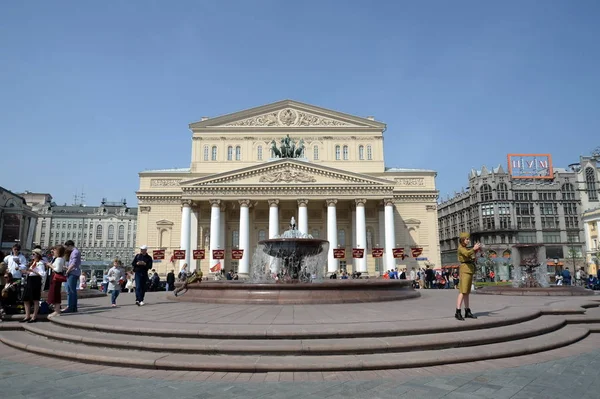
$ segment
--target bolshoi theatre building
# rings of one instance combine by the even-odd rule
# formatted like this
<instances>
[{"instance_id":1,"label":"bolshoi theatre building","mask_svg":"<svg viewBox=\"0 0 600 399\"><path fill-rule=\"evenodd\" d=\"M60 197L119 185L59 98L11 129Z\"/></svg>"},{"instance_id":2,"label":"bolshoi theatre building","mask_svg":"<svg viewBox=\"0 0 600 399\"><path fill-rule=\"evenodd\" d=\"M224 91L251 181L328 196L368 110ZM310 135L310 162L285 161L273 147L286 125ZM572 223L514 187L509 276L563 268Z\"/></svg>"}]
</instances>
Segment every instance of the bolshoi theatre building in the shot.
<instances>
[{"instance_id":1,"label":"bolshoi theatre building","mask_svg":"<svg viewBox=\"0 0 600 399\"><path fill-rule=\"evenodd\" d=\"M386 168L384 160L384 134L387 126L371 117L358 117L290 100L275 103L200 121L189 125L192 135L192 154L189 168L140 171L140 184L137 196L139 204L137 242L148 245L150 254L157 255L154 268L163 275L172 269L179 270L180 264L188 263L191 271L200 267L206 276L212 269L236 270L242 277L248 274L258 242L279 235L289 228L291 217L295 218L297 229L316 238L326 238L330 243L327 265L328 272L342 269L361 272L365 275L376 276L396 267L441 266L438 233L436 172L432 170L396 168ZM405 148L387 149L399 161Z\"/></svg>"}]
</instances>

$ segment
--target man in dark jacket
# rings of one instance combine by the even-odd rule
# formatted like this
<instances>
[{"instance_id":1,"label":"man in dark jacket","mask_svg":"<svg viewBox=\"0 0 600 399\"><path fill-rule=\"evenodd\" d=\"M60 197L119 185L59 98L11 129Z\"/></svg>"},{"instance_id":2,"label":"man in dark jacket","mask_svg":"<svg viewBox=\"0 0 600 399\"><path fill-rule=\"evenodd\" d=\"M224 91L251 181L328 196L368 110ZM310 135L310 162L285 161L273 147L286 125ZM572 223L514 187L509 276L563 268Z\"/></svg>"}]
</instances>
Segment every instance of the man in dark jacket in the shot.
<instances>
[{"instance_id":1,"label":"man in dark jacket","mask_svg":"<svg viewBox=\"0 0 600 399\"><path fill-rule=\"evenodd\" d=\"M147 246L143 244L140 248L140 253L135 256L132 262L132 265L135 277L136 305L140 306L144 306L144 298L147 287L148 277L148 272L152 267L152 257L147 252Z\"/></svg>"},{"instance_id":2,"label":"man in dark jacket","mask_svg":"<svg viewBox=\"0 0 600 399\"><path fill-rule=\"evenodd\" d=\"M166 291L173 291L174 289L175 279L174 270L172 270L167 274L166 281Z\"/></svg>"}]
</instances>

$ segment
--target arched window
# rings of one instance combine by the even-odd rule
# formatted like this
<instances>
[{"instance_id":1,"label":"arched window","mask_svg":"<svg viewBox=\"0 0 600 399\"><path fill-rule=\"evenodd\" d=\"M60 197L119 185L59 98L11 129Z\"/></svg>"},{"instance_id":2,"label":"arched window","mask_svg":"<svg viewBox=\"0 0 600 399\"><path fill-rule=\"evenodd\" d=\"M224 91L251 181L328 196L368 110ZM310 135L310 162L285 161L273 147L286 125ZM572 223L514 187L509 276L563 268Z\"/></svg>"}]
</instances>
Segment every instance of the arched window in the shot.
<instances>
[{"instance_id":1,"label":"arched window","mask_svg":"<svg viewBox=\"0 0 600 399\"><path fill-rule=\"evenodd\" d=\"M575 200L575 191L574 186L570 183L566 183L561 186L562 198L564 200Z\"/></svg>"},{"instance_id":2,"label":"arched window","mask_svg":"<svg viewBox=\"0 0 600 399\"><path fill-rule=\"evenodd\" d=\"M335 148L335 158L336 160L340 160L341 158L340 146L338 145L336 145Z\"/></svg>"},{"instance_id":3,"label":"arched window","mask_svg":"<svg viewBox=\"0 0 600 399\"><path fill-rule=\"evenodd\" d=\"M120 225L118 228L118 240L124 240L124 232L125 230L124 225Z\"/></svg>"},{"instance_id":4,"label":"arched window","mask_svg":"<svg viewBox=\"0 0 600 399\"><path fill-rule=\"evenodd\" d=\"M586 187L587 194L590 201L598 201L598 194L596 188L596 181L594 169L591 167L587 167L585 171Z\"/></svg>"},{"instance_id":5,"label":"arched window","mask_svg":"<svg viewBox=\"0 0 600 399\"><path fill-rule=\"evenodd\" d=\"M372 160L372 147L371 145L367 145L367 160Z\"/></svg>"},{"instance_id":6,"label":"arched window","mask_svg":"<svg viewBox=\"0 0 600 399\"><path fill-rule=\"evenodd\" d=\"M483 184L481 187L481 201L491 201L492 199L492 190L490 185L488 184Z\"/></svg>"},{"instance_id":7,"label":"arched window","mask_svg":"<svg viewBox=\"0 0 600 399\"><path fill-rule=\"evenodd\" d=\"M499 183L497 187L497 192L499 201L500 200L504 200L508 199L508 189L506 184L504 183Z\"/></svg>"},{"instance_id":8,"label":"arched window","mask_svg":"<svg viewBox=\"0 0 600 399\"><path fill-rule=\"evenodd\" d=\"M348 160L348 146L346 145L344 146L343 147L343 158L344 160Z\"/></svg>"},{"instance_id":9,"label":"arched window","mask_svg":"<svg viewBox=\"0 0 600 399\"><path fill-rule=\"evenodd\" d=\"M213 146L212 149L211 159L212 161L216 161L217 159L217 146Z\"/></svg>"},{"instance_id":10,"label":"arched window","mask_svg":"<svg viewBox=\"0 0 600 399\"><path fill-rule=\"evenodd\" d=\"M359 147L359 160L364 160L364 147L365 146L361 145Z\"/></svg>"},{"instance_id":11,"label":"arched window","mask_svg":"<svg viewBox=\"0 0 600 399\"><path fill-rule=\"evenodd\" d=\"M114 225L109 225L108 230L108 240L114 240Z\"/></svg>"},{"instance_id":12,"label":"arched window","mask_svg":"<svg viewBox=\"0 0 600 399\"><path fill-rule=\"evenodd\" d=\"M233 148L232 146L228 146L227 151L227 159L228 161L232 161L233 159Z\"/></svg>"},{"instance_id":13,"label":"arched window","mask_svg":"<svg viewBox=\"0 0 600 399\"><path fill-rule=\"evenodd\" d=\"M259 230L258 233L258 241L261 241L266 239L267 238L266 235L266 231L264 230Z\"/></svg>"},{"instance_id":14,"label":"arched window","mask_svg":"<svg viewBox=\"0 0 600 399\"><path fill-rule=\"evenodd\" d=\"M240 161L241 159L241 146L236 146L235 151L235 159L236 161Z\"/></svg>"},{"instance_id":15,"label":"arched window","mask_svg":"<svg viewBox=\"0 0 600 399\"><path fill-rule=\"evenodd\" d=\"M346 240L345 230L341 229L342 230L338 230L338 245L342 247L345 247L346 245L345 238Z\"/></svg>"},{"instance_id":16,"label":"arched window","mask_svg":"<svg viewBox=\"0 0 600 399\"><path fill-rule=\"evenodd\" d=\"M96 228L96 239L101 241L103 232L102 225L98 225Z\"/></svg>"},{"instance_id":17,"label":"arched window","mask_svg":"<svg viewBox=\"0 0 600 399\"><path fill-rule=\"evenodd\" d=\"M318 145L314 145L313 150L313 156L314 160L318 160L319 158L319 149Z\"/></svg>"},{"instance_id":18,"label":"arched window","mask_svg":"<svg viewBox=\"0 0 600 399\"><path fill-rule=\"evenodd\" d=\"M203 150L204 152L204 161L208 161L209 159L209 146L207 145L205 145Z\"/></svg>"},{"instance_id":19,"label":"arched window","mask_svg":"<svg viewBox=\"0 0 600 399\"><path fill-rule=\"evenodd\" d=\"M257 148L257 158L258 160L262 160L263 158L263 148L260 144Z\"/></svg>"}]
</instances>

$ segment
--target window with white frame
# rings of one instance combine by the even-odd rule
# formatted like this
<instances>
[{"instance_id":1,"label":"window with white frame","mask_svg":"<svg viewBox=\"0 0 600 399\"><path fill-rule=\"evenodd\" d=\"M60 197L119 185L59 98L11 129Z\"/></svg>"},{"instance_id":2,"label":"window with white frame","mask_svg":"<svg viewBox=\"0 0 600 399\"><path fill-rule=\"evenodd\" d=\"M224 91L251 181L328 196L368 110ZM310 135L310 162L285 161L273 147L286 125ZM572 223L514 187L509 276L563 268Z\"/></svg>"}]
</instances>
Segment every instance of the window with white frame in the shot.
<instances>
[{"instance_id":1,"label":"window with white frame","mask_svg":"<svg viewBox=\"0 0 600 399\"><path fill-rule=\"evenodd\" d=\"M263 158L263 148L260 144L257 148L257 158L258 160L262 160Z\"/></svg>"},{"instance_id":2,"label":"window with white frame","mask_svg":"<svg viewBox=\"0 0 600 399\"><path fill-rule=\"evenodd\" d=\"M102 225L98 225L96 228L96 239L101 241L103 232Z\"/></svg>"},{"instance_id":3,"label":"window with white frame","mask_svg":"<svg viewBox=\"0 0 600 399\"><path fill-rule=\"evenodd\" d=\"M336 160L340 160L341 158L341 149L339 145L336 145L335 148L335 158Z\"/></svg>"},{"instance_id":4,"label":"window with white frame","mask_svg":"<svg viewBox=\"0 0 600 399\"><path fill-rule=\"evenodd\" d=\"M118 228L118 240L124 240L124 225L120 225Z\"/></svg>"},{"instance_id":5,"label":"window with white frame","mask_svg":"<svg viewBox=\"0 0 600 399\"><path fill-rule=\"evenodd\" d=\"M348 147L349 146L345 145L343 147L343 158L344 160L348 160L349 158L349 154Z\"/></svg>"},{"instance_id":6,"label":"window with white frame","mask_svg":"<svg viewBox=\"0 0 600 399\"><path fill-rule=\"evenodd\" d=\"M109 225L108 230L108 240L113 240L114 238L114 227L113 225Z\"/></svg>"},{"instance_id":7,"label":"window with white frame","mask_svg":"<svg viewBox=\"0 0 600 399\"><path fill-rule=\"evenodd\" d=\"M212 161L216 161L217 159L217 146L213 146L211 151L212 151L211 155L211 159Z\"/></svg>"},{"instance_id":8,"label":"window with white frame","mask_svg":"<svg viewBox=\"0 0 600 399\"><path fill-rule=\"evenodd\" d=\"M319 160L319 149L318 145L314 145L313 150L313 156L314 160Z\"/></svg>"},{"instance_id":9,"label":"window with white frame","mask_svg":"<svg viewBox=\"0 0 600 399\"><path fill-rule=\"evenodd\" d=\"M209 159L209 146L207 145L205 145L203 150L204 152L204 161L208 161Z\"/></svg>"},{"instance_id":10,"label":"window with white frame","mask_svg":"<svg viewBox=\"0 0 600 399\"><path fill-rule=\"evenodd\" d=\"M364 160L364 147L365 146L361 145L359 147L359 160Z\"/></svg>"},{"instance_id":11,"label":"window with white frame","mask_svg":"<svg viewBox=\"0 0 600 399\"><path fill-rule=\"evenodd\" d=\"M233 159L233 148L232 146L228 146L227 151L227 159L228 161L232 161Z\"/></svg>"},{"instance_id":12,"label":"window with white frame","mask_svg":"<svg viewBox=\"0 0 600 399\"><path fill-rule=\"evenodd\" d=\"M236 161L240 161L241 159L241 146L236 146L235 151L235 157Z\"/></svg>"},{"instance_id":13,"label":"window with white frame","mask_svg":"<svg viewBox=\"0 0 600 399\"><path fill-rule=\"evenodd\" d=\"M372 147L371 145L367 145L367 160L372 160Z\"/></svg>"}]
</instances>

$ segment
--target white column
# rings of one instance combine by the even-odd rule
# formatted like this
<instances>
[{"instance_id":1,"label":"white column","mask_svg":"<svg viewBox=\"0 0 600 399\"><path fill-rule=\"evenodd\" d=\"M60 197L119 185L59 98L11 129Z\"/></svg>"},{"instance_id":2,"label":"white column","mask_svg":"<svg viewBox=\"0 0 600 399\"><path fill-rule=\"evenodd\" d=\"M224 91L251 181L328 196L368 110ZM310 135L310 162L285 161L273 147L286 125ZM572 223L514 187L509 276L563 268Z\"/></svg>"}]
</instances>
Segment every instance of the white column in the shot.
<instances>
[{"instance_id":1,"label":"white column","mask_svg":"<svg viewBox=\"0 0 600 399\"><path fill-rule=\"evenodd\" d=\"M356 211L354 207L353 207L351 211L351 225L352 231L350 237L351 235L351 244L352 248L356 248L357 247L356 236Z\"/></svg>"},{"instance_id":2,"label":"white column","mask_svg":"<svg viewBox=\"0 0 600 399\"><path fill-rule=\"evenodd\" d=\"M250 250L249 211L250 200L239 200L240 208L239 235L239 249L243 250L243 257L239 260L238 269L238 274L246 276L250 275L249 274L249 263L250 255L249 250Z\"/></svg>"},{"instance_id":3,"label":"white column","mask_svg":"<svg viewBox=\"0 0 600 399\"><path fill-rule=\"evenodd\" d=\"M194 270L198 268L197 266L200 261L196 260L193 260L193 250L198 249L198 225L199 209L200 208L196 207L191 209L191 220L190 227L191 225L190 242L190 261L192 262L193 266L191 264L189 270Z\"/></svg>"},{"instance_id":4,"label":"white column","mask_svg":"<svg viewBox=\"0 0 600 399\"><path fill-rule=\"evenodd\" d=\"M584 220L583 225L585 234L586 246L586 251L591 251L592 249L593 244L591 238L590 228L591 226L591 222L589 223L585 221ZM586 257L587 259L587 255L586 253Z\"/></svg>"},{"instance_id":5,"label":"white column","mask_svg":"<svg viewBox=\"0 0 600 399\"><path fill-rule=\"evenodd\" d=\"M215 200L209 200L211 204L211 212L210 235L209 237L210 243L209 257L210 261L209 267L212 267L220 261L213 258L213 250L218 249L222 249L219 245L221 221L220 200L213 199Z\"/></svg>"},{"instance_id":6,"label":"white column","mask_svg":"<svg viewBox=\"0 0 600 399\"><path fill-rule=\"evenodd\" d=\"M219 248L226 251L227 242L226 241L226 224L227 220L226 219L225 204L221 204L220 211L220 223L218 241ZM225 258L221 261L223 270L228 270L229 266L231 266L227 264L227 253L225 253Z\"/></svg>"},{"instance_id":7,"label":"white column","mask_svg":"<svg viewBox=\"0 0 600 399\"><path fill-rule=\"evenodd\" d=\"M600 246L600 220L598 221L596 221L596 233L597 237L596 242L596 247L594 247L594 250L596 253L599 252Z\"/></svg>"},{"instance_id":8,"label":"white column","mask_svg":"<svg viewBox=\"0 0 600 399\"><path fill-rule=\"evenodd\" d=\"M379 274L382 275L386 269L388 255L387 254L387 246L385 242L385 222L384 209L385 208L381 207L378 212L378 229L379 233L378 238L378 243L380 247L384 247L384 252L383 257L379 259Z\"/></svg>"},{"instance_id":9,"label":"white column","mask_svg":"<svg viewBox=\"0 0 600 399\"><path fill-rule=\"evenodd\" d=\"M328 265L327 270L329 274L336 272L339 268L339 264L338 260L334 258L333 250L338 246L337 220L337 216L336 209L337 199L326 199L327 207L327 238L329 242L328 261Z\"/></svg>"},{"instance_id":10,"label":"white column","mask_svg":"<svg viewBox=\"0 0 600 399\"><path fill-rule=\"evenodd\" d=\"M356 203L356 242L357 248L364 249L364 253L363 258L355 259L353 260L356 262L356 266L355 270L364 274L367 273L367 266L366 262L367 254L366 223L365 208L366 199L355 199Z\"/></svg>"},{"instance_id":11,"label":"white column","mask_svg":"<svg viewBox=\"0 0 600 399\"><path fill-rule=\"evenodd\" d=\"M298 212L298 227L297 227L300 232L304 234L308 234L308 215L307 208L308 200L304 199L298 199L298 207L299 205Z\"/></svg>"},{"instance_id":12,"label":"white column","mask_svg":"<svg viewBox=\"0 0 600 399\"><path fill-rule=\"evenodd\" d=\"M395 262L393 255L393 249L395 245L396 240L395 236L394 213L394 205L392 199L384 199L384 203L385 207L384 211L385 215L385 247L386 261L385 270L391 270L396 267Z\"/></svg>"},{"instance_id":13,"label":"white column","mask_svg":"<svg viewBox=\"0 0 600 399\"><path fill-rule=\"evenodd\" d=\"M191 259L190 252L190 248L191 216L191 200L182 200L182 215L181 226L180 245L180 249L185 250L186 252L186 256L184 260L180 260L180 269L184 262L188 264L189 270L191 269L191 265L189 261Z\"/></svg>"},{"instance_id":14,"label":"white column","mask_svg":"<svg viewBox=\"0 0 600 399\"><path fill-rule=\"evenodd\" d=\"M269 207L269 238L273 238L279 234L279 211L278 207L279 199L268 199ZM270 267L271 273L278 273L279 269L279 264L278 259L274 257L270 257Z\"/></svg>"}]
</instances>

